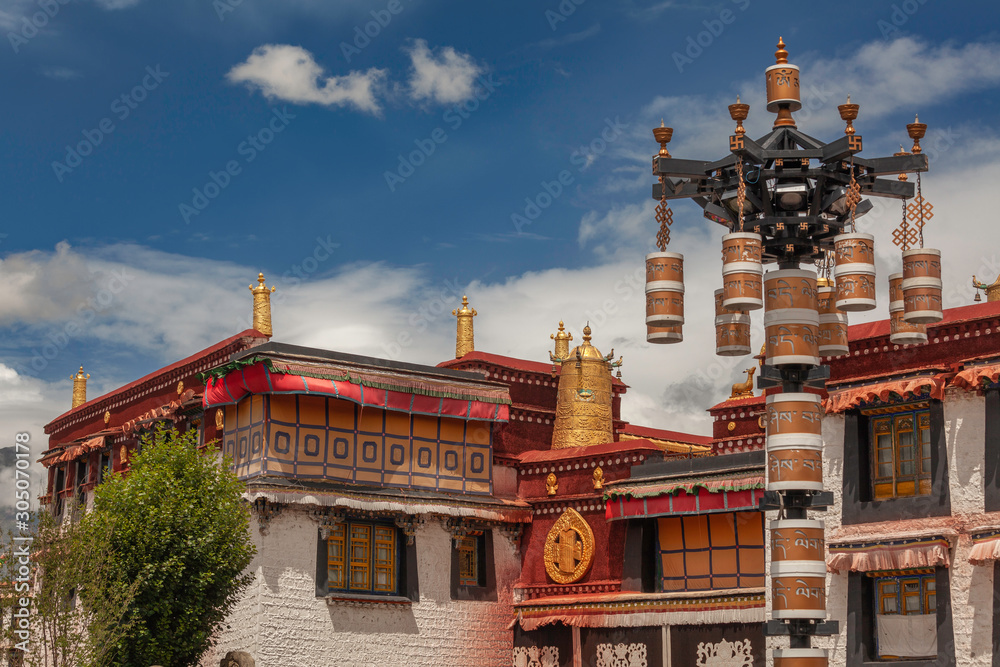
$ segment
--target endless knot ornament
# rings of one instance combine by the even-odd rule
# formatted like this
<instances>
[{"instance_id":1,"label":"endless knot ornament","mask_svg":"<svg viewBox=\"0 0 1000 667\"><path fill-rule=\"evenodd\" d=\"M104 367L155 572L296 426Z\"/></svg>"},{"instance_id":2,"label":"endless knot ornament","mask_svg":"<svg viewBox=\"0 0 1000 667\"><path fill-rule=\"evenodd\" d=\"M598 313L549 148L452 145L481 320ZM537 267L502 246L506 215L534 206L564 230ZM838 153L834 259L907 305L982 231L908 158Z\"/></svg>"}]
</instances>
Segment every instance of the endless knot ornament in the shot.
<instances>
[{"instance_id":1,"label":"endless knot ornament","mask_svg":"<svg viewBox=\"0 0 1000 667\"><path fill-rule=\"evenodd\" d=\"M715 644L704 642L699 643L697 650L698 656L697 667L752 667L754 663L750 639L733 642L724 639L720 642Z\"/></svg>"},{"instance_id":2,"label":"endless knot ornament","mask_svg":"<svg viewBox=\"0 0 1000 667\"><path fill-rule=\"evenodd\" d=\"M556 521L547 535L544 550L544 563L547 574L554 581L561 584L573 583L581 579L588 571L593 561L594 551L594 539L592 530L587 522L576 510L569 508Z\"/></svg>"},{"instance_id":3,"label":"endless knot ornament","mask_svg":"<svg viewBox=\"0 0 1000 667\"><path fill-rule=\"evenodd\" d=\"M915 224L918 229L922 229L927 222L934 217L933 206L922 197L922 194L918 194L910 203L907 208L907 219Z\"/></svg>"},{"instance_id":4,"label":"endless knot ornament","mask_svg":"<svg viewBox=\"0 0 1000 667\"><path fill-rule=\"evenodd\" d=\"M665 198L662 197L656 208L656 219L659 224L656 245L663 253L670 241L670 230L669 228L673 221L673 214Z\"/></svg>"},{"instance_id":5,"label":"endless knot ornament","mask_svg":"<svg viewBox=\"0 0 1000 667\"><path fill-rule=\"evenodd\" d=\"M648 667L647 648L644 643L635 643L627 644L623 643L615 644L598 644L596 648L597 661L595 667Z\"/></svg>"},{"instance_id":6,"label":"endless knot ornament","mask_svg":"<svg viewBox=\"0 0 1000 667\"><path fill-rule=\"evenodd\" d=\"M892 232L893 243L903 250L908 250L918 239L917 231L909 226L905 219L903 220L899 227Z\"/></svg>"},{"instance_id":7,"label":"endless knot ornament","mask_svg":"<svg viewBox=\"0 0 1000 667\"><path fill-rule=\"evenodd\" d=\"M541 647L533 646L531 647L514 647L513 652L513 667L559 667L559 654L558 647L549 646Z\"/></svg>"}]
</instances>

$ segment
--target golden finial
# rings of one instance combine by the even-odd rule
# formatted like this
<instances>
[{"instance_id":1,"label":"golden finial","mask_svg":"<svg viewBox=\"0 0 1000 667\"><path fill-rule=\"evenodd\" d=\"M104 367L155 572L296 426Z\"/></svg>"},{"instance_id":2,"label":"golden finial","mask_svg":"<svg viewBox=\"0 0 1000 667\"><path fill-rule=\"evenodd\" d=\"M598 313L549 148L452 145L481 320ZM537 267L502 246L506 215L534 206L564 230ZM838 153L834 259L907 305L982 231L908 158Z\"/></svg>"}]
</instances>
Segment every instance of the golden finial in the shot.
<instances>
[{"instance_id":1,"label":"golden finial","mask_svg":"<svg viewBox=\"0 0 1000 667\"><path fill-rule=\"evenodd\" d=\"M1000 275L993 284L986 284L978 281L975 275L973 275L972 280L973 287L976 289L975 301L979 302L981 299L979 292L981 289L986 294L988 302L1000 301Z\"/></svg>"},{"instance_id":2,"label":"golden finial","mask_svg":"<svg viewBox=\"0 0 1000 667\"><path fill-rule=\"evenodd\" d=\"M845 130L845 134L850 136L855 134L855 129L852 123L858 117L859 104L852 104L850 100L850 95L848 95L846 103L838 106L838 110L840 114L841 119L847 122Z\"/></svg>"},{"instance_id":3,"label":"golden finial","mask_svg":"<svg viewBox=\"0 0 1000 667\"><path fill-rule=\"evenodd\" d=\"M902 156L908 155L912 154L905 150L901 144L899 152L895 153L894 156ZM905 182L909 179L905 173L900 173L897 178L900 182Z\"/></svg>"},{"instance_id":4,"label":"golden finial","mask_svg":"<svg viewBox=\"0 0 1000 667\"><path fill-rule=\"evenodd\" d=\"M778 49L775 53L776 60L776 64L781 65L788 63L788 52L785 48L785 44L782 37L779 37L779 41L777 45L777 49Z\"/></svg>"},{"instance_id":5,"label":"golden finial","mask_svg":"<svg viewBox=\"0 0 1000 667\"><path fill-rule=\"evenodd\" d=\"M558 484L557 479L554 473L549 473L545 480L546 490L548 496L553 496L557 494L558 488Z\"/></svg>"},{"instance_id":6,"label":"golden finial","mask_svg":"<svg viewBox=\"0 0 1000 667\"><path fill-rule=\"evenodd\" d=\"M561 361L567 359L569 355L569 341L573 340L572 334L564 330L564 322L560 319L557 334L550 334L550 338L555 341L555 345L554 354L550 354L550 357L553 362Z\"/></svg>"},{"instance_id":7,"label":"golden finial","mask_svg":"<svg viewBox=\"0 0 1000 667\"><path fill-rule=\"evenodd\" d=\"M269 291L265 284L265 279L263 273L258 273L258 286L249 285L249 288L253 296L253 329L270 338L273 334L271 320L270 297L271 293L275 292L276 287L272 286Z\"/></svg>"},{"instance_id":8,"label":"golden finial","mask_svg":"<svg viewBox=\"0 0 1000 667\"><path fill-rule=\"evenodd\" d=\"M456 358L460 358L470 352L474 351L474 336L473 317L478 315L477 311L469 306L467 296L462 296L462 308L452 311L453 316L457 316L456 345Z\"/></svg>"},{"instance_id":9,"label":"golden finial","mask_svg":"<svg viewBox=\"0 0 1000 667\"><path fill-rule=\"evenodd\" d=\"M590 343L592 330L589 326L589 322L585 326L583 330L583 341L584 345L589 345Z\"/></svg>"},{"instance_id":10,"label":"golden finial","mask_svg":"<svg viewBox=\"0 0 1000 667\"><path fill-rule=\"evenodd\" d=\"M593 486L594 490L599 490L603 489L604 481L604 475L601 466L594 469L592 476L593 482Z\"/></svg>"},{"instance_id":11,"label":"golden finial","mask_svg":"<svg viewBox=\"0 0 1000 667\"><path fill-rule=\"evenodd\" d=\"M919 141L925 136L927 125L919 122L919 117L915 114L915 122L906 125L907 131L910 138L915 141L911 150L913 154L920 154L922 151Z\"/></svg>"},{"instance_id":12,"label":"golden finial","mask_svg":"<svg viewBox=\"0 0 1000 667\"><path fill-rule=\"evenodd\" d=\"M613 442L612 389L612 369L619 364L611 360L614 352L605 357L591 342L591 330L589 323L583 329L583 341L571 350L562 362L558 382L555 417L552 440L552 449L589 446Z\"/></svg>"},{"instance_id":13,"label":"golden finial","mask_svg":"<svg viewBox=\"0 0 1000 667\"><path fill-rule=\"evenodd\" d=\"M83 373L83 367L81 366L77 374L70 377L73 381L72 402L72 408L75 408L87 402L87 381L91 375Z\"/></svg>"},{"instance_id":14,"label":"golden finial","mask_svg":"<svg viewBox=\"0 0 1000 667\"><path fill-rule=\"evenodd\" d=\"M729 111L732 119L737 122L735 133L736 136L740 137L745 135L745 129L742 123L748 117L749 105L740 102L740 97L738 94L737 98L737 102L728 106Z\"/></svg>"},{"instance_id":15,"label":"golden finial","mask_svg":"<svg viewBox=\"0 0 1000 667\"><path fill-rule=\"evenodd\" d=\"M667 127L664 124L663 119L661 119L661 126L653 129L654 139L660 144L659 157L669 158L671 157L665 145L670 142L672 138L673 128Z\"/></svg>"}]
</instances>

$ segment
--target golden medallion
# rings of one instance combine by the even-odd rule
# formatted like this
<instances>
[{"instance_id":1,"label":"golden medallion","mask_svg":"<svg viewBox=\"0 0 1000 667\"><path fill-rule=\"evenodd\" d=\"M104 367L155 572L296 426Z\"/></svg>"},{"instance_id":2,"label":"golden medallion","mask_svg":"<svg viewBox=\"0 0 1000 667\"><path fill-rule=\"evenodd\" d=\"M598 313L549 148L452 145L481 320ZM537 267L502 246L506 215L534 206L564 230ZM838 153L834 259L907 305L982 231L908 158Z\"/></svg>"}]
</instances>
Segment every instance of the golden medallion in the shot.
<instances>
[{"instance_id":1,"label":"golden medallion","mask_svg":"<svg viewBox=\"0 0 1000 667\"><path fill-rule=\"evenodd\" d=\"M215 412L215 425L217 430L223 430L225 421L224 416L223 410L219 407Z\"/></svg>"},{"instance_id":2,"label":"golden medallion","mask_svg":"<svg viewBox=\"0 0 1000 667\"><path fill-rule=\"evenodd\" d=\"M561 584L567 584L579 581L588 571L592 565L594 554L594 538L592 530L587 522L576 510L569 508L557 520L547 535L544 550L544 561L547 574L554 581Z\"/></svg>"},{"instance_id":3,"label":"golden medallion","mask_svg":"<svg viewBox=\"0 0 1000 667\"><path fill-rule=\"evenodd\" d=\"M180 381L177 386L176 391L177 395L182 395L184 390L184 385L183 381Z\"/></svg>"},{"instance_id":4,"label":"golden medallion","mask_svg":"<svg viewBox=\"0 0 1000 667\"><path fill-rule=\"evenodd\" d=\"M104 415L104 424L107 425L109 424L111 419L111 415L110 411L106 411Z\"/></svg>"}]
</instances>

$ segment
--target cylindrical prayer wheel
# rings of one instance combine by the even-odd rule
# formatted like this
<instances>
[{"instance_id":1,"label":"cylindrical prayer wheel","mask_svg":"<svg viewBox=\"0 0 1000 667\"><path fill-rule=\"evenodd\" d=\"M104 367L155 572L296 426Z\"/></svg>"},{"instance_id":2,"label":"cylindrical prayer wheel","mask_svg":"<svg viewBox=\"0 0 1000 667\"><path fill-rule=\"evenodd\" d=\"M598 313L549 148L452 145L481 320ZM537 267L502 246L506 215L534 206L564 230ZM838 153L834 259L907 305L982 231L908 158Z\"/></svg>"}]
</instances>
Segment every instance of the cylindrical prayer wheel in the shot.
<instances>
[{"instance_id":1,"label":"cylindrical prayer wheel","mask_svg":"<svg viewBox=\"0 0 1000 667\"><path fill-rule=\"evenodd\" d=\"M836 308L836 288L830 284L829 279L818 279L817 284L817 309L819 313L819 353L823 356L837 356L849 353L848 338L848 322L847 315Z\"/></svg>"},{"instance_id":2,"label":"cylindrical prayer wheel","mask_svg":"<svg viewBox=\"0 0 1000 667\"><path fill-rule=\"evenodd\" d=\"M903 276L901 272L889 276L890 308L890 342L899 345L910 345L927 343L926 325L912 323L905 320L904 315L904 305L902 287Z\"/></svg>"},{"instance_id":3,"label":"cylindrical prayer wheel","mask_svg":"<svg viewBox=\"0 0 1000 667\"><path fill-rule=\"evenodd\" d=\"M786 649L774 649L773 653L774 663L774 667L828 667L828 655L826 649L812 648L806 648Z\"/></svg>"},{"instance_id":4,"label":"cylindrical prayer wheel","mask_svg":"<svg viewBox=\"0 0 1000 667\"><path fill-rule=\"evenodd\" d=\"M668 327L684 324L683 254L664 251L646 254L646 324L657 327Z\"/></svg>"},{"instance_id":5,"label":"cylindrical prayer wheel","mask_svg":"<svg viewBox=\"0 0 1000 667\"><path fill-rule=\"evenodd\" d=\"M657 344L665 344L682 342L683 338L682 329L681 325L662 327L658 327L647 325L647 342Z\"/></svg>"},{"instance_id":6,"label":"cylindrical prayer wheel","mask_svg":"<svg viewBox=\"0 0 1000 667\"><path fill-rule=\"evenodd\" d=\"M723 236L723 305L732 310L755 310L763 307L762 292L762 247L761 236L755 233L735 232Z\"/></svg>"},{"instance_id":7,"label":"cylindrical prayer wheel","mask_svg":"<svg viewBox=\"0 0 1000 667\"><path fill-rule=\"evenodd\" d=\"M806 519L792 519L771 521L769 526L771 534L771 557L772 563L787 561L806 561L825 562L825 542L824 531L825 525L822 520Z\"/></svg>"},{"instance_id":8,"label":"cylindrical prayer wheel","mask_svg":"<svg viewBox=\"0 0 1000 667\"><path fill-rule=\"evenodd\" d=\"M941 279L941 254L940 250L924 248L906 250L902 251L903 265L902 276L904 280L910 278L932 278Z\"/></svg>"},{"instance_id":9,"label":"cylindrical prayer wheel","mask_svg":"<svg viewBox=\"0 0 1000 667\"><path fill-rule=\"evenodd\" d=\"M922 277L906 278L904 273L902 285L904 308L903 318L907 322L914 324L929 324L941 321L943 317L942 282L940 278Z\"/></svg>"},{"instance_id":10,"label":"cylindrical prayer wheel","mask_svg":"<svg viewBox=\"0 0 1000 667\"><path fill-rule=\"evenodd\" d=\"M766 312L764 317L766 357L765 364L774 365L795 364L816 366L820 363L818 346L819 342L819 316L816 310L791 308Z\"/></svg>"},{"instance_id":11,"label":"cylindrical prayer wheel","mask_svg":"<svg viewBox=\"0 0 1000 667\"><path fill-rule=\"evenodd\" d=\"M822 449L790 448L786 445L772 447L769 443L767 448L767 458L768 478L767 489L772 491L793 490L823 491L822 466Z\"/></svg>"},{"instance_id":12,"label":"cylindrical prayer wheel","mask_svg":"<svg viewBox=\"0 0 1000 667\"><path fill-rule=\"evenodd\" d=\"M795 269L768 271L764 277L765 310L769 312L781 309L804 309L817 310L817 275L814 271Z\"/></svg>"},{"instance_id":13,"label":"cylindrical prayer wheel","mask_svg":"<svg viewBox=\"0 0 1000 667\"><path fill-rule=\"evenodd\" d=\"M790 618L813 619L826 619L826 600L826 562L798 561L787 562L772 562L771 574L772 580L772 617L776 619Z\"/></svg>"},{"instance_id":14,"label":"cylindrical prayer wheel","mask_svg":"<svg viewBox=\"0 0 1000 667\"><path fill-rule=\"evenodd\" d=\"M874 238L871 234L857 233L848 233L835 236L836 265L834 271L837 288L836 308L845 312L859 312L874 309L876 304L874 250Z\"/></svg>"},{"instance_id":15,"label":"cylindrical prayer wheel","mask_svg":"<svg viewBox=\"0 0 1000 667\"><path fill-rule=\"evenodd\" d=\"M716 354L720 356L744 356L750 354L750 314L746 311L732 310L725 308L722 304L723 290L715 290L715 308Z\"/></svg>"},{"instance_id":16,"label":"cylindrical prayer wheel","mask_svg":"<svg viewBox=\"0 0 1000 667\"><path fill-rule=\"evenodd\" d=\"M766 416L767 448L772 449L798 448L807 449L822 449L823 442L821 433L823 413L820 395L807 393L787 392L766 396Z\"/></svg>"}]
</instances>

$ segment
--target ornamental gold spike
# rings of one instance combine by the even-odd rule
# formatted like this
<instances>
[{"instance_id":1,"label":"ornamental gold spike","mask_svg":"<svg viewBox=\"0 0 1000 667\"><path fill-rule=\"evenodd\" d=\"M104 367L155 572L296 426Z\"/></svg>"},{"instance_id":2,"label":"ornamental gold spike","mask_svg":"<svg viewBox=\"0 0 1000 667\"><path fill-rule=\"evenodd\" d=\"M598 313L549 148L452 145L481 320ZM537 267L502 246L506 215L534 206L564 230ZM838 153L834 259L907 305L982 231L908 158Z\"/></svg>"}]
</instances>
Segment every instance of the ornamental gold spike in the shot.
<instances>
[{"instance_id":1,"label":"ornamental gold spike","mask_svg":"<svg viewBox=\"0 0 1000 667\"><path fill-rule=\"evenodd\" d=\"M560 362L568 358L569 354L569 341L573 340L572 334L564 330L564 322L560 319L557 334L550 334L550 338L555 341L554 354L550 354L550 359L553 363Z\"/></svg>"},{"instance_id":2,"label":"ornamental gold spike","mask_svg":"<svg viewBox=\"0 0 1000 667\"><path fill-rule=\"evenodd\" d=\"M75 408L87 402L87 381L91 375L83 373L83 367L81 366L77 374L70 377L73 381L72 402L72 408Z\"/></svg>"},{"instance_id":3,"label":"ornamental gold spike","mask_svg":"<svg viewBox=\"0 0 1000 667\"><path fill-rule=\"evenodd\" d=\"M265 285L265 279L263 273L258 273L258 286L249 285L249 288L253 296L253 329L270 338L273 334L271 318L270 295L275 291L276 287L272 286L269 290Z\"/></svg>"},{"instance_id":4,"label":"ornamental gold spike","mask_svg":"<svg viewBox=\"0 0 1000 667\"><path fill-rule=\"evenodd\" d=\"M735 129L735 136L740 137L744 136L746 131L742 123L747 119L750 105L743 103L741 103L739 94L737 97L737 102L728 106L729 111L732 119L738 123Z\"/></svg>"},{"instance_id":5,"label":"ornamental gold spike","mask_svg":"<svg viewBox=\"0 0 1000 667\"><path fill-rule=\"evenodd\" d=\"M462 296L462 307L452 311L452 314L457 317L456 342L456 358L460 358L470 352L474 351L474 335L473 318L478 315L477 311L469 306L467 296Z\"/></svg>"},{"instance_id":6,"label":"ornamental gold spike","mask_svg":"<svg viewBox=\"0 0 1000 667\"><path fill-rule=\"evenodd\" d=\"M856 134L852 122L858 118L859 105L851 103L850 96L848 94L846 103L838 106L838 110L840 114L841 119L846 122L845 135L849 136Z\"/></svg>"},{"instance_id":7,"label":"ornamental gold spike","mask_svg":"<svg viewBox=\"0 0 1000 667\"><path fill-rule=\"evenodd\" d=\"M790 113L801 109L799 78L799 69L796 65L788 63L788 55L783 39L779 37L778 49L775 53L776 64L767 68L765 72L767 99L767 111L778 114L773 127L780 127L785 126L795 128L796 124Z\"/></svg>"}]
</instances>

